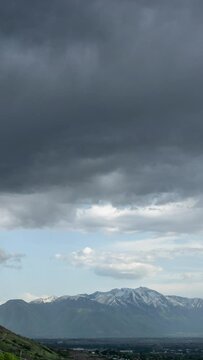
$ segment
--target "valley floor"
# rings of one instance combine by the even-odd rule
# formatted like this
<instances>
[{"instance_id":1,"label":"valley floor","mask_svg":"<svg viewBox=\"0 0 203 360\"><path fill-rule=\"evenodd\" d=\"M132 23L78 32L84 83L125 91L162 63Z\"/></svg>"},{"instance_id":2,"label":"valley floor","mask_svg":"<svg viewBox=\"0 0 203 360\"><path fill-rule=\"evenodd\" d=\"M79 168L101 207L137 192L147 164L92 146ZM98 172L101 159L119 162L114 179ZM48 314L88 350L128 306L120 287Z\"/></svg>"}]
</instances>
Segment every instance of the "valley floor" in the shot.
<instances>
[{"instance_id":1,"label":"valley floor","mask_svg":"<svg viewBox=\"0 0 203 360\"><path fill-rule=\"evenodd\" d=\"M199 338L175 339L176 338L166 339L131 339L79 339L47 340L48 345L45 340L45 344L50 346L55 350L59 351L61 356L74 360L153 360L203 360L203 339Z\"/></svg>"},{"instance_id":2,"label":"valley floor","mask_svg":"<svg viewBox=\"0 0 203 360\"><path fill-rule=\"evenodd\" d=\"M203 359L203 352L195 351L173 350L172 349L167 351L147 352L143 352L139 353L135 352L121 352L119 351L107 352L86 350L70 350L68 358L71 360L199 360Z\"/></svg>"}]
</instances>

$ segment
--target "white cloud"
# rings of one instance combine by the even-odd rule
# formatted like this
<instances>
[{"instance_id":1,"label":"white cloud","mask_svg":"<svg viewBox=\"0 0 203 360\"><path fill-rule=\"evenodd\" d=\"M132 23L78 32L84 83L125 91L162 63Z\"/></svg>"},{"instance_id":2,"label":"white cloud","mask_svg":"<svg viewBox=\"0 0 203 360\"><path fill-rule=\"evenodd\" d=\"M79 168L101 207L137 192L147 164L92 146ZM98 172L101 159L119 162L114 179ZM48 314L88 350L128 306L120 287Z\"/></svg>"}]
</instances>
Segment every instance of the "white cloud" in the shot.
<instances>
[{"instance_id":1,"label":"white cloud","mask_svg":"<svg viewBox=\"0 0 203 360\"><path fill-rule=\"evenodd\" d=\"M184 234L199 233L203 232L202 214L203 210L203 201L200 199L191 198L181 201L171 201L166 197L165 199L154 196L150 198L143 204L135 204L131 206L126 205L121 207L108 203L90 203L84 207L85 202L88 203L88 198L79 204L71 202L71 195L68 189L54 192L14 195L5 195L0 196L0 229L30 228L64 228L69 230L82 231L95 231L131 233L147 232L167 234Z\"/></svg>"},{"instance_id":2,"label":"white cloud","mask_svg":"<svg viewBox=\"0 0 203 360\"><path fill-rule=\"evenodd\" d=\"M149 231L169 233L169 232L186 233L193 231L203 230L202 226L200 223L200 217L202 212L202 208L197 207L198 202L193 198L189 198L183 201L170 202L163 204L154 204L154 199L146 205L120 207L113 206L112 204L98 205L93 205L88 208L80 209L76 210L75 224L80 228L87 229L102 229L106 231L120 231L128 233L129 232Z\"/></svg>"},{"instance_id":3,"label":"white cloud","mask_svg":"<svg viewBox=\"0 0 203 360\"><path fill-rule=\"evenodd\" d=\"M142 280L145 286L152 287L151 282L156 278L156 284L170 284L184 283L188 285L191 281L199 284L203 277L198 268L198 264L203 260L203 242L193 237L192 239L188 236L180 236L170 235L161 237L154 237L146 239L116 242L107 244L105 249L93 249L88 246L81 250L73 252L71 255L61 254L56 254L55 258L68 264L77 267L83 267L92 271L97 275L110 277L116 279Z\"/></svg>"},{"instance_id":4,"label":"white cloud","mask_svg":"<svg viewBox=\"0 0 203 360\"><path fill-rule=\"evenodd\" d=\"M71 261L72 265L79 267L84 267L92 270L98 275L121 279L142 279L146 277L150 277L155 275L161 271L161 267L156 266L152 264L145 262L139 261L137 257L130 255L126 253L121 253L96 251L88 247L87 247L82 250L72 253L71 257L60 254L56 254L55 259L65 261Z\"/></svg>"},{"instance_id":5,"label":"white cloud","mask_svg":"<svg viewBox=\"0 0 203 360\"><path fill-rule=\"evenodd\" d=\"M115 245L115 249L118 251L123 251L127 248L130 253L136 253L139 258L146 259L153 261L160 259L174 259L178 257L187 256L193 257L196 256L203 257L203 241L199 240L198 241L193 237L181 235L169 235L167 236L156 236L149 238L140 240L132 241L127 241L117 242Z\"/></svg>"},{"instance_id":6,"label":"white cloud","mask_svg":"<svg viewBox=\"0 0 203 360\"><path fill-rule=\"evenodd\" d=\"M129 279L136 280L151 277L157 275L157 273L161 271L161 268L150 264L137 262L132 259L131 259L130 263L126 263L124 260L123 263L119 263L113 262L109 264L96 265L94 269L95 273L99 275L111 277L119 279Z\"/></svg>"}]
</instances>

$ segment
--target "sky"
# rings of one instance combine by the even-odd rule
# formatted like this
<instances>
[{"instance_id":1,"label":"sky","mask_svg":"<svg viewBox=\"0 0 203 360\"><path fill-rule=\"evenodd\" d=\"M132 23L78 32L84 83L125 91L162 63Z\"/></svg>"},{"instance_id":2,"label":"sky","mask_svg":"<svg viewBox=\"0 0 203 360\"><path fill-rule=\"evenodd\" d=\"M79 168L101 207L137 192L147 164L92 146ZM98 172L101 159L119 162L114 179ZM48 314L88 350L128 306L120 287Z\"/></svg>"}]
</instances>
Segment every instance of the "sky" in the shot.
<instances>
[{"instance_id":1,"label":"sky","mask_svg":"<svg viewBox=\"0 0 203 360\"><path fill-rule=\"evenodd\" d=\"M203 297L203 96L203 0L34 0L7 0L0 2L0 173L0 261L1 303L12 298L21 298L29 301L39 297L54 295L58 296L109 290L113 288L146 286L162 293L193 297Z\"/></svg>"}]
</instances>

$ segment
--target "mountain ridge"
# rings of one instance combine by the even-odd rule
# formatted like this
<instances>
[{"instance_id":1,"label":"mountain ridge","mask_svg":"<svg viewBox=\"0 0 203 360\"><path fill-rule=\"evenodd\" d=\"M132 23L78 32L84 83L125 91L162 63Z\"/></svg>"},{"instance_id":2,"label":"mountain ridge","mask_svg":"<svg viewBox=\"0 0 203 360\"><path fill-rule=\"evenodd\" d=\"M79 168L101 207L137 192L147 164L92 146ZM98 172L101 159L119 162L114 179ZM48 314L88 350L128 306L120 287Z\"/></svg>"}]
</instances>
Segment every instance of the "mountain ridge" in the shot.
<instances>
[{"instance_id":1,"label":"mountain ridge","mask_svg":"<svg viewBox=\"0 0 203 360\"><path fill-rule=\"evenodd\" d=\"M68 338L109 337L140 337L163 336L203 336L203 299L199 298L189 298L172 295L165 296L154 290L143 287L134 289L128 288L114 289L105 292L97 291L91 294L81 294L73 296L50 297L29 302L21 300L12 300L0 305L0 324L22 335L26 335L35 338L57 338L64 337Z\"/></svg>"},{"instance_id":2,"label":"mountain ridge","mask_svg":"<svg viewBox=\"0 0 203 360\"><path fill-rule=\"evenodd\" d=\"M203 306L203 299L199 297L185 297L177 295L164 295L155 290L145 287L139 287L134 289L132 288L115 288L111 290L107 291L97 291L89 294L85 293L75 295L53 296L43 298L39 298L26 303L51 303L56 301L73 300L77 300L80 298L87 298L102 303L106 303L101 301L102 296L104 298L109 298L113 299L113 294L115 299L122 298L121 294L127 295L126 293L130 294L134 294L140 295L140 299L146 300L146 293L147 295L151 294L151 300L155 299L155 295L161 299L167 299L171 304L178 306L178 305L183 306L190 303L194 308L195 304ZM110 302L107 304L112 305L114 304ZM115 301L114 305L119 305ZM150 298L148 295L148 301Z\"/></svg>"}]
</instances>

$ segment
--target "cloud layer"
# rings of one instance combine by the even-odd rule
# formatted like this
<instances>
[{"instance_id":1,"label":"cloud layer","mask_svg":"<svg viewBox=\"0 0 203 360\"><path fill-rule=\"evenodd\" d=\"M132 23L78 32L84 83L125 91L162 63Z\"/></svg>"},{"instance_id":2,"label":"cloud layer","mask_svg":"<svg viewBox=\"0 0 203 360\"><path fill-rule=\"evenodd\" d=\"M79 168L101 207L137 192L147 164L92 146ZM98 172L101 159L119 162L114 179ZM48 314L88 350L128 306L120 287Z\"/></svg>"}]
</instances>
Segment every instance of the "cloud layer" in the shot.
<instances>
[{"instance_id":1,"label":"cloud layer","mask_svg":"<svg viewBox=\"0 0 203 360\"><path fill-rule=\"evenodd\" d=\"M127 204L123 205L113 205L109 203L100 202L91 204L90 201L77 203L68 201L66 194L60 191L49 191L49 192L29 194L18 194L0 195L0 228L4 229L27 228L56 228L89 232L98 231L113 233L129 233L146 232L160 234L193 234L202 233L203 229L202 219L203 207L202 198L192 197L183 199L178 201L174 198L174 200L169 200L167 196L162 198L161 196L148 198L148 201L138 201L131 205Z\"/></svg>"},{"instance_id":2,"label":"cloud layer","mask_svg":"<svg viewBox=\"0 0 203 360\"><path fill-rule=\"evenodd\" d=\"M202 169L203 153L203 124L202 120L203 66L202 34L203 26L201 1L134 1L109 0L108 4L100 0L40 1L20 0L15 5L12 1L0 3L0 41L1 51L0 62L1 90L0 177L0 189L4 215L3 227L32 227L55 226L62 222L77 228L103 227L100 214L93 226L91 217L97 206L102 210L103 203L116 209L121 215L113 219L113 227L122 230L156 230L189 232L200 230L202 206L199 202L203 192L203 173ZM144 221L139 209L147 209L155 205L156 217L150 216ZM185 204L192 200L192 212L184 205L176 217L176 203ZM164 218L165 209L170 206L175 209L174 218L171 213ZM158 212L156 206L160 206L160 222ZM39 209L38 197L42 201ZM186 218L184 225L181 216Z\"/></svg>"},{"instance_id":3,"label":"cloud layer","mask_svg":"<svg viewBox=\"0 0 203 360\"><path fill-rule=\"evenodd\" d=\"M105 249L94 249L90 247L86 247L81 250L75 251L70 255L61 253L55 254L55 259L63 262L69 266L82 267L91 271L100 276L105 276L116 279L139 280L153 281L155 278L157 284L188 283L192 280L196 283L202 280L202 272L199 266L203 258L203 243L193 239L192 244L189 238L186 240L184 235L182 239L174 236L169 236L133 241L129 241L117 242Z\"/></svg>"},{"instance_id":4,"label":"cloud layer","mask_svg":"<svg viewBox=\"0 0 203 360\"><path fill-rule=\"evenodd\" d=\"M80 251L73 252L71 257L68 257L61 254L55 254L56 260L69 261L75 266L84 267L92 270L98 275L110 277L117 279L128 279L137 280L156 275L162 269L156 266L149 263L140 262L136 256L130 256L130 254L122 253L104 252L106 251L98 252L95 251L91 248L87 247Z\"/></svg>"}]
</instances>

